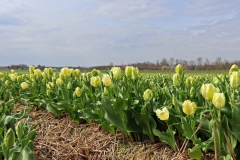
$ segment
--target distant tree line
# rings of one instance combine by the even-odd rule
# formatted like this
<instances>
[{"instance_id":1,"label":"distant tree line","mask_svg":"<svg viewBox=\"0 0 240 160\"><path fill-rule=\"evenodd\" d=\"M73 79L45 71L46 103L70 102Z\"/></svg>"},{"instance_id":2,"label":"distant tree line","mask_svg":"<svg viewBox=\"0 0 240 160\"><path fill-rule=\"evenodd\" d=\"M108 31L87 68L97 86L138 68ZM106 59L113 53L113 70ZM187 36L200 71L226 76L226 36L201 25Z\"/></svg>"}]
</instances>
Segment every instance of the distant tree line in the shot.
<instances>
[{"instance_id":1,"label":"distant tree line","mask_svg":"<svg viewBox=\"0 0 240 160\"><path fill-rule=\"evenodd\" d=\"M162 60L156 60L156 62L148 62L150 61L131 63L130 64L114 65L111 61L109 65L102 66L84 67L79 66L77 67L67 66L70 68L78 69L83 70L89 70L93 69L93 68L102 70L103 69L111 69L111 67L116 66L120 67L123 69L127 66L131 66L138 67L138 69L143 70L174 70L174 69L177 64L181 64L182 65L184 69L191 70L227 70L234 64L240 66L240 60L236 60L231 62L225 59L223 61L221 57L217 57L215 61L214 62L210 62L209 58L205 58L199 57L195 60L188 61L180 59L176 59L172 57L170 59L162 58ZM28 69L28 66L24 64L21 64L17 65L13 65L2 67L0 68L17 69ZM60 70L61 68L66 66L58 67L40 65L38 65L34 67L42 70L47 67L51 67L56 70Z\"/></svg>"},{"instance_id":2,"label":"distant tree line","mask_svg":"<svg viewBox=\"0 0 240 160\"><path fill-rule=\"evenodd\" d=\"M188 61L180 59L176 59L172 57L170 59L162 58L162 61L156 60L156 62L148 62L150 61L132 63L128 64L116 65L117 66L122 68L122 69L126 67L124 66L131 66L138 67L138 69L143 70L174 70L176 65L179 64L180 64L185 68L183 69L192 70L226 70L230 69L233 64L240 66L240 60L236 60L231 62L225 59L223 61L221 57L217 57L215 61L213 62L209 62L211 61L207 58L205 58L199 57L195 60ZM107 66L95 66L90 68L103 69L107 69L113 67L111 66L116 66L112 63L111 63Z\"/></svg>"}]
</instances>

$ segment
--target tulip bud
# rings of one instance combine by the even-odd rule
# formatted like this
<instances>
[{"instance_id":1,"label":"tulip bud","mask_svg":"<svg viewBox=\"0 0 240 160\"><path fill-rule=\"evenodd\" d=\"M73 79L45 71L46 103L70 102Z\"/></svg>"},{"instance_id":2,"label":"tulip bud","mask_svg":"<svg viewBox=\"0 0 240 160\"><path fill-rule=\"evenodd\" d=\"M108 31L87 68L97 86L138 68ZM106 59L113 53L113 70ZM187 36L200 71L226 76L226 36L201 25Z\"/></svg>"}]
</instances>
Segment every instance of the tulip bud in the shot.
<instances>
[{"instance_id":1,"label":"tulip bud","mask_svg":"<svg viewBox=\"0 0 240 160\"><path fill-rule=\"evenodd\" d=\"M143 97L146 102L150 101L153 97L153 94L151 90L149 89L148 89L144 92Z\"/></svg>"},{"instance_id":2,"label":"tulip bud","mask_svg":"<svg viewBox=\"0 0 240 160\"><path fill-rule=\"evenodd\" d=\"M77 97L81 97L82 93L81 89L78 87L75 89L75 93Z\"/></svg>"},{"instance_id":3,"label":"tulip bud","mask_svg":"<svg viewBox=\"0 0 240 160\"><path fill-rule=\"evenodd\" d=\"M35 67L34 66L30 66L29 69L29 73L32 74L34 73Z\"/></svg>"},{"instance_id":4,"label":"tulip bud","mask_svg":"<svg viewBox=\"0 0 240 160\"><path fill-rule=\"evenodd\" d=\"M60 72L60 76L63 76L63 77L61 77L62 80L63 78L64 77L65 78L71 76L72 70L70 69L67 68L69 67L64 67L66 68L62 68Z\"/></svg>"},{"instance_id":5,"label":"tulip bud","mask_svg":"<svg viewBox=\"0 0 240 160\"><path fill-rule=\"evenodd\" d=\"M4 75L1 71L0 73L0 77L1 79Z\"/></svg>"},{"instance_id":6,"label":"tulip bud","mask_svg":"<svg viewBox=\"0 0 240 160\"><path fill-rule=\"evenodd\" d=\"M8 87L10 83L7 79L5 82L6 87L7 85Z\"/></svg>"},{"instance_id":7,"label":"tulip bud","mask_svg":"<svg viewBox=\"0 0 240 160\"><path fill-rule=\"evenodd\" d=\"M34 78L34 74L29 74L29 78L32 79Z\"/></svg>"},{"instance_id":8,"label":"tulip bud","mask_svg":"<svg viewBox=\"0 0 240 160\"><path fill-rule=\"evenodd\" d=\"M18 80L17 79L17 74L15 73L13 74L11 74L9 75L11 80L14 81Z\"/></svg>"},{"instance_id":9,"label":"tulip bud","mask_svg":"<svg viewBox=\"0 0 240 160\"><path fill-rule=\"evenodd\" d=\"M183 65L179 64L175 67L175 72L180 75L181 75L183 71L182 70L182 66Z\"/></svg>"},{"instance_id":10,"label":"tulip bud","mask_svg":"<svg viewBox=\"0 0 240 160\"><path fill-rule=\"evenodd\" d=\"M190 92L190 97L193 98L194 98L195 92L195 88L193 87L191 87Z\"/></svg>"},{"instance_id":11,"label":"tulip bud","mask_svg":"<svg viewBox=\"0 0 240 160\"><path fill-rule=\"evenodd\" d=\"M104 74L102 78L102 80L103 84L107 87L112 86L112 82L110 76L108 74Z\"/></svg>"},{"instance_id":12,"label":"tulip bud","mask_svg":"<svg viewBox=\"0 0 240 160\"><path fill-rule=\"evenodd\" d=\"M213 80L214 84L218 84L219 82L218 78L216 77L214 77Z\"/></svg>"},{"instance_id":13,"label":"tulip bud","mask_svg":"<svg viewBox=\"0 0 240 160\"><path fill-rule=\"evenodd\" d=\"M22 82L21 85L20 85L23 90L28 88L28 83L24 82Z\"/></svg>"},{"instance_id":14,"label":"tulip bud","mask_svg":"<svg viewBox=\"0 0 240 160\"><path fill-rule=\"evenodd\" d=\"M75 69L74 71L74 75L78 77L80 76L80 70L79 69Z\"/></svg>"},{"instance_id":15,"label":"tulip bud","mask_svg":"<svg viewBox=\"0 0 240 160\"><path fill-rule=\"evenodd\" d=\"M64 80L65 78L64 74L62 73L59 74L60 79Z\"/></svg>"},{"instance_id":16,"label":"tulip bud","mask_svg":"<svg viewBox=\"0 0 240 160\"><path fill-rule=\"evenodd\" d=\"M98 76L99 74L98 70L94 69L91 71L92 76Z\"/></svg>"},{"instance_id":17,"label":"tulip bud","mask_svg":"<svg viewBox=\"0 0 240 160\"><path fill-rule=\"evenodd\" d=\"M120 67L112 67L111 71L113 75L113 79L116 80L120 80L122 77L122 71Z\"/></svg>"},{"instance_id":18,"label":"tulip bud","mask_svg":"<svg viewBox=\"0 0 240 160\"><path fill-rule=\"evenodd\" d=\"M231 73L234 72L238 72L239 70L238 66L235 64L233 64L230 69L229 71L229 75L233 74Z\"/></svg>"},{"instance_id":19,"label":"tulip bud","mask_svg":"<svg viewBox=\"0 0 240 160\"><path fill-rule=\"evenodd\" d=\"M101 84L101 80L100 76L93 76L95 77L91 77L90 82L90 84L94 87L99 87Z\"/></svg>"},{"instance_id":20,"label":"tulip bud","mask_svg":"<svg viewBox=\"0 0 240 160\"><path fill-rule=\"evenodd\" d=\"M221 74L217 76L221 79L221 81L225 82L224 81L224 76L225 75Z\"/></svg>"},{"instance_id":21,"label":"tulip bud","mask_svg":"<svg viewBox=\"0 0 240 160\"><path fill-rule=\"evenodd\" d=\"M48 82L46 85L47 89L52 89L54 87L54 83L52 82Z\"/></svg>"},{"instance_id":22,"label":"tulip bud","mask_svg":"<svg viewBox=\"0 0 240 160\"><path fill-rule=\"evenodd\" d=\"M48 94L46 95L50 97L51 95L51 90L47 89L46 93Z\"/></svg>"},{"instance_id":23,"label":"tulip bud","mask_svg":"<svg viewBox=\"0 0 240 160\"><path fill-rule=\"evenodd\" d=\"M21 140L22 139L23 131L23 125L21 121L19 121L16 127L16 133L19 139Z\"/></svg>"},{"instance_id":24,"label":"tulip bud","mask_svg":"<svg viewBox=\"0 0 240 160\"><path fill-rule=\"evenodd\" d=\"M13 75L15 72L15 70L12 69L11 72Z\"/></svg>"},{"instance_id":25,"label":"tulip bud","mask_svg":"<svg viewBox=\"0 0 240 160\"><path fill-rule=\"evenodd\" d=\"M41 70L37 69L35 69L34 72L34 76L40 77L41 75L42 77L42 73Z\"/></svg>"},{"instance_id":26,"label":"tulip bud","mask_svg":"<svg viewBox=\"0 0 240 160\"><path fill-rule=\"evenodd\" d=\"M11 127L6 134L4 138L4 145L9 149L11 149L13 147L15 140L15 134L12 129Z\"/></svg>"},{"instance_id":27,"label":"tulip bud","mask_svg":"<svg viewBox=\"0 0 240 160\"><path fill-rule=\"evenodd\" d=\"M64 82L63 81L61 78L58 78L56 81L56 85L59 86L63 85Z\"/></svg>"},{"instance_id":28,"label":"tulip bud","mask_svg":"<svg viewBox=\"0 0 240 160\"><path fill-rule=\"evenodd\" d=\"M70 80L67 85L67 89L71 89L72 87L72 82Z\"/></svg>"},{"instance_id":29,"label":"tulip bud","mask_svg":"<svg viewBox=\"0 0 240 160\"><path fill-rule=\"evenodd\" d=\"M185 100L182 106L183 110L183 112L187 115L194 115L197 107L196 106L195 102L191 102L190 100Z\"/></svg>"},{"instance_id":30,"label":"tulip bud","mask_svg":"<svg viewBox=\"0 0 240 160\"><path fill-rule=\"evenodd\" d=\"M174 95L172 98L172 103L176 108L178 103L176 97Z\"/></svg>"},{"instance_id":31,"label":"tulip bud","mask_svg":"<svg viewBox=\"0 0 240 160\"><path fill-rule=\"evenodd\" d=\"M176 86L180 86L181 84L181 75L177 73L173 75L173 84Z\"/></svg>"},{"instance_id":32,"label":"tulip bud","mask_svg":"<svg viewBox=\"0 0 240 160\"><path fill-rule=\"evenodd\" d=\"M219 92L219 89L214 87L212 84L203 84L201 88L201 92L203 96L206 100L212 100L213 95L215 92Z\"/></svg>"},{"instance_id":33,"label":"tulip bud","mask_svg":"<svg viewBox=\"0 0 240 160\"><path fill-rule=\"evenodd\" d=\"M130 66L126 66L125 69L125 73L126 77L130 78L132 75L132 68L134 67Z\"/></svg>"},{"instance_id":34,"label":"tulip bud","mask_svg":"<svg viewBox=\"0 0 240 160\"><path fill-rule=\"evenodd\" d=\"M48 76L51 77L49 76L53 75L53 69L52 68L48 68Z\"/></svg>"},{"instance_id":35,"label":"tulip bud","mask_svg":"<svg viewBox=\"0 0 240 160\"><path fill-rule=\"evenodd\" d=\"M36 79L32 79L32 86L36 86L37 82L36 83Z\"/></svg>"},{"instance_id":36,"label":"tulip bud","mask_svg":"<svg viewBox=\"0 0 240 160\"><path fill-rule=\"evenodd\" d=\"M185 83L187 88L189 88L194 84L195 80L195 78L194 78L190 76L190 77L187 78Z\"/></svg>"},{"instance_id":37,"label":"tulip bud","mask_svg":"<svg viewBox=\"0 0 240 160\"><path fill-rule=\"evenodd\" d=\"M225 102L226 102L224 93L214 93L212 101L214 105L217 109L220 109L224 107L225 106Z\"/></svg>"},{"instance_id":38,"label":"tulip bud","mask_svg":"<svg viewBox=\"0 0 240 160\"><path fill-rule=\"evenodd\" d=\"M139 71L137 67L135 69L133 66L132 71L132 77L131 77L133 80L137 80L139 76Z\"/></svg>"},{"instance_id":39,"label":"tulip bud","mask_svg":"<svg viewBox=\"0 0 240 160\"><path fill-rule=\"evenodd\" d=\"M168 120L169 118L169 112L167 108L165 106L162 110L158 109L155 111L157 116L160 120Z\"/></svg>"},{"instance_id":40,"label":"tulip bud","mask_svg":"<svg viewBox=\"0 0 240 160\"><path fill-rule=\"evenodd\" d=\"M104 89L103 95L105 96L109 95L109 92L107 88L105 86Z\"/></svg>"},{"instance_id":41,"label":"tulip bud","mask_svg":"<svg viewBox=\"0 0 240 160\"><path fill-rule=\"evenodd\" d=\"M230 74L230 86L233 88L238 88L240 81L239 72L233 71L235 72L232 72L231 76Z\"/></svg>"}]
</instances>

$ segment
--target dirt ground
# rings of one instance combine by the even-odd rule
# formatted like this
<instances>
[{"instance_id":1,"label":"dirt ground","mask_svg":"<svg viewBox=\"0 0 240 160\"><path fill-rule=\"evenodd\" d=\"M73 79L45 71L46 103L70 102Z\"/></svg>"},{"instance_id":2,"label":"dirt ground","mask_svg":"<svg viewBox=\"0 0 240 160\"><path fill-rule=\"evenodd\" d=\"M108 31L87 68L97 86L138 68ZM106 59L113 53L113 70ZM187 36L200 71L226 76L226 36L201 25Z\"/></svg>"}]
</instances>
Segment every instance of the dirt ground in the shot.
<instances>
[{"instance_id":1,"label":"dirt ground","mask_svg":"<svg viewBox=\"0 0 240 160\"><path fill-rule=\"evenodd\" d=\"M34 107L28 112L33 118L29 121L33 125L42 122L38 127L38 128L34 142L34 150L35 160L124 160L172 160L185 160L190 159L187 155L187 149L181 153L177 152L173 152L166 144L162 142L158 142L152 143L151 141L147 140L143 142L132 142L125 136L120 132L116 132L116 134L112 134L105 131L101 128L98 124L94 123L89 124L83 121L79 124L74 123L69 115L65 113L59 118L50 113L46 110ZM209 160L213 158L213 154L205 154L203 159ZM26 106L18 105L15 108L15 112L18 112Z\"/></svg>"}]
</instances>

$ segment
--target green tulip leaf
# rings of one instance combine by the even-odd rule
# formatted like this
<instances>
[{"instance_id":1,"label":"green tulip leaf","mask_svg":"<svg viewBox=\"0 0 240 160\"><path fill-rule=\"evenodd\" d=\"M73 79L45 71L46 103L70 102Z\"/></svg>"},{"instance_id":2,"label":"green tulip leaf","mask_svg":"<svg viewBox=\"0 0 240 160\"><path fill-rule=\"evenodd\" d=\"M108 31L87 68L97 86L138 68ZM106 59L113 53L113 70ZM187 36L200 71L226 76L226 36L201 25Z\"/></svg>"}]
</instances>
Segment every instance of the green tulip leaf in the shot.
<instances>
[{"instance_id":1,"label":"green tulip leaf","mask_svg":"<svg viewBox=\"0 0 240 160\"><path fill-rule=\"evenodd\" d=\"M198 160L201 160L202 156L201 146L196 146L198 147L195 147L191 149L188 150L188 154L190 158Z\"/></svg>"}]
</instances>

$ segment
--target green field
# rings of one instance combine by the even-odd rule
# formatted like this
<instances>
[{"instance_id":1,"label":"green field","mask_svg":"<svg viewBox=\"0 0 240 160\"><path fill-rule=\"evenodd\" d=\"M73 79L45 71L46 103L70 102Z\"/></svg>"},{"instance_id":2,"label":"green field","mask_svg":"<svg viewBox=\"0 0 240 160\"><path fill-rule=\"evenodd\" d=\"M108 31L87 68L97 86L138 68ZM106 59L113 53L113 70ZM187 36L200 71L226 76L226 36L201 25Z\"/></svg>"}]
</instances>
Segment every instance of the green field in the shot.
<instances>
[{"instance_id":1,"label":"green field","mask_svg":"<svg viewBox=\"0 0 240 160\"><path fill-rule=\"evenodd\" d=\"M185 70L185 73L190 74L221 74L228 73L228 70ZM140 73L162 74L173 74L176 72L173 70L139 70ZM29 73L29 70L20 70L18 69L14 71L16 71L16 72L25 74ZM0 72L5 73L10 73L11 71L11 69L0 69ZM89 72L89 70L80 71L83 73L86 72Z\"/></svg>"}]
</instances>

